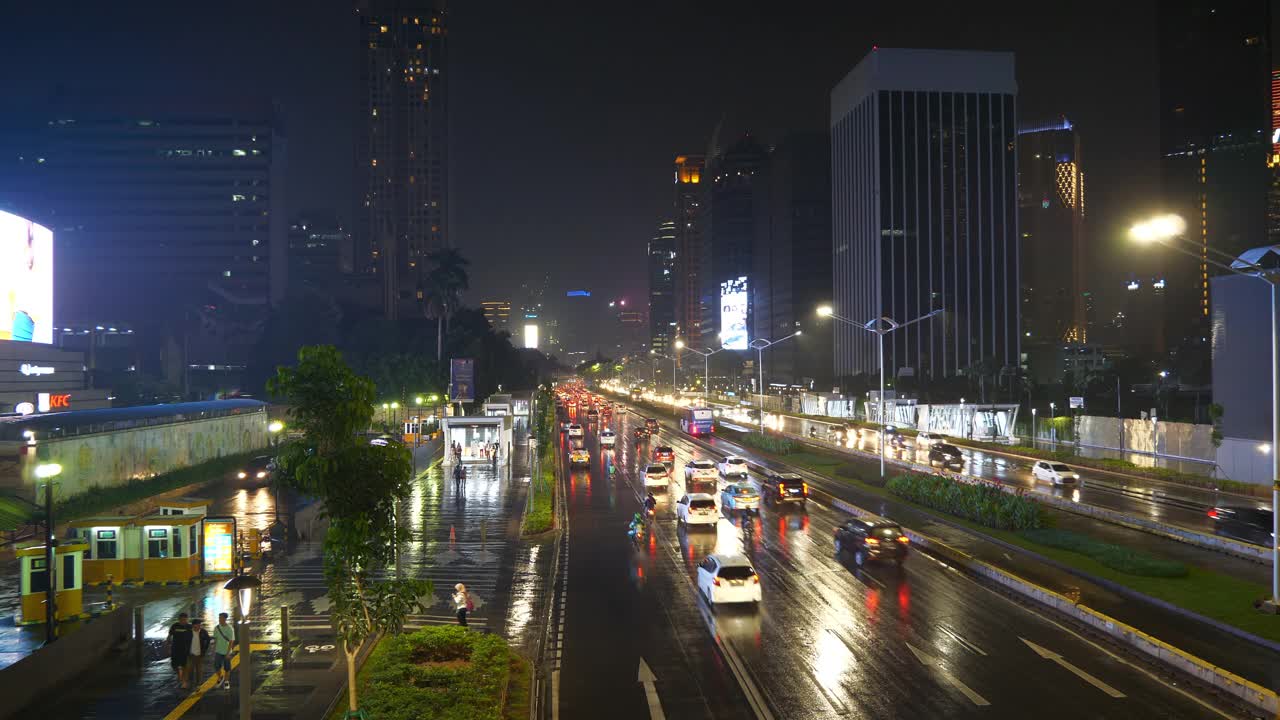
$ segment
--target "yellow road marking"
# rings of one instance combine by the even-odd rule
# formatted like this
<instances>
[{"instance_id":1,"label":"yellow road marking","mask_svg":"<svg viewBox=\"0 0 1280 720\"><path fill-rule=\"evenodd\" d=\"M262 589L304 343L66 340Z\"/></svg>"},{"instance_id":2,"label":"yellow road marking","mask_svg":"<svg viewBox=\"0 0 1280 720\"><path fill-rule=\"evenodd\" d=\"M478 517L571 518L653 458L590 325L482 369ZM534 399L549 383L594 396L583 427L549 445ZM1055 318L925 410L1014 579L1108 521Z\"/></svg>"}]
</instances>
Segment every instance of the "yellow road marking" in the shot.
<instances>
[{"instance_id":1,"label":"yellow road marking","mask_svg":"<svg viewBox=\"0 0 1280 720\"><path fill-rule=\"evenodd\" d=\"M178 705L175 709L165 716L163 720L177 720L182 717L210 690L217 684L217 674L215 671L211 676ZM258 651L272 649L275 645L255 643L251 645L251 651ZM239 664L240 656L238 651L231 659L231 672L235 671Z\"/></svg>"}]
</instances>

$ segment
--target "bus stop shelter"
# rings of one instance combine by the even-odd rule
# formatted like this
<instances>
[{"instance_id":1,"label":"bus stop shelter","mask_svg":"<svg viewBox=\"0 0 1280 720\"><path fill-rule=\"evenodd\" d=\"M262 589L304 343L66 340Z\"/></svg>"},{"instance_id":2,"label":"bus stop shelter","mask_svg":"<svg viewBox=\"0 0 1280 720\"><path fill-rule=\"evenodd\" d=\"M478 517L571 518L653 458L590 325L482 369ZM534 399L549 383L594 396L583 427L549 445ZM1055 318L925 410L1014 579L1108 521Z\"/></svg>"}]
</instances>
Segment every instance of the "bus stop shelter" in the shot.
<instances>
[{"instance_id":1,"label":"bus stop shelter","mask_svg":"<svg viewBox=\"0 0 1280 720\"><path fill-rule=\"evenodd\" d=\"M452 464L456 460L451 449L456 445L461 448L461 459L463 463L489 461L484 452L486 447L491 448L497 444L499 463L507 462L511 447L513 423L511 415L503 416L463 416L447 417L442 419L442 430L445 449L445 464Z\"/></svg>"}]
</instances>

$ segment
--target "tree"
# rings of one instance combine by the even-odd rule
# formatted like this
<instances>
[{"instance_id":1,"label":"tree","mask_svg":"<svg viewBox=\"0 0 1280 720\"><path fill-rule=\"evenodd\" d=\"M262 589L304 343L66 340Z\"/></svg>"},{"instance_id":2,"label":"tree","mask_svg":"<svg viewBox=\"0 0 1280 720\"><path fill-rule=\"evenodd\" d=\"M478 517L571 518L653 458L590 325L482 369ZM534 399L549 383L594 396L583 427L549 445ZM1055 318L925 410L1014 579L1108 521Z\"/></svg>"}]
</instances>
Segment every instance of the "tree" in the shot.
<instances>
[{"instance_id":1,"label":"tree","mask_svg":"<svg viewBox=\"0 0 1280 720\"><path fill-rule=\"evenodd\" d=\"M442 340L448 329L448 323L453 313L461 304L461 293L469 288L468 260L455 248L439 248L428 253L427 258L430 268L426 276L426 286L424 290L424 309L428 316L437 319L437 361L443 361L442 350Z\"/></svg>"},{"instance_id":2,"label":"tree","mask_svg":"<svg viewBox=\"0 0 1280 720\"><path fill-rule=\"evenodd\" d=\"M396 445L376 446L366 443L360 435L372 418L376 390L373 382L354 373L333 346L310 346L299 349L296 367L280 367L267 385L271 394L289 402L291 425L302 437L283 446L277 458L286 484L321 499L330 525L324 541L323 565L331 608L331 620L342 642L347 663L350 712L358 711L355 657L365 640L380 632L400 632L406 615L424 607L419 599L433 593L432 583L399 577L375 580L394 560L398 545L408 539L408 530L395 522L396 503L409 496L412 464L408 449Z\"/></svg>"}]
</instances>

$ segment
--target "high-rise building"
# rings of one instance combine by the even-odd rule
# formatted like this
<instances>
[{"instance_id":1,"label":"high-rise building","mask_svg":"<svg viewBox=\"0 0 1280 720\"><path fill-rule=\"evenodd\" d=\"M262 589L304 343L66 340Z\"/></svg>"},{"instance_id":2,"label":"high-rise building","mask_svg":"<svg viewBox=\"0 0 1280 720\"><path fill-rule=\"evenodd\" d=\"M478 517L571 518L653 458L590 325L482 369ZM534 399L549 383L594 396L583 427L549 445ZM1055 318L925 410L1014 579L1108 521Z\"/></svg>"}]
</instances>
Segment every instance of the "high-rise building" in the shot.
<instances>
[{"instance_id":1,"label":"high-rise building","mask_svg":"<svg viewBox=\"0 0 1280 720\"><path fill-rule=\"evenodd\" d=\"M509 300L487 300L480 303L482 312L495 332L510 332L511 304Z\"/></svg>"},{"instance_id":2,"label":"high-rise building","mask_svg":"<svg viewBox=\"0 0 1280 720\"><path fill-rule=\"evenodd\" d=\"M768 167L769 213L767 232L756 234L752 274L753 338L778 339L803 328L804 334L769 351L768 374L774 381L829 389L831 381L832 334L829 323L814 324L816 307L831 303L832 286L831 259L831 223L830 142L826 133L789 133L770 151Z\"/></svg>"},{"instance_id":3,"label":"high-rise building","mask_svg":"<svg viewBox=\"0 0 1280 720\"><path fill-rule=\"evenodd\" d=\"M1023 345L1089 343L1087 310L1089 291L1086 285L1085 188L1079 132L1066 117L1051 122L1022 125L1018 131L1019 220L1020 224Z\"/></svg>"},{"instance_id":4,"label":"high-rise building","mask_svg":"<svg viewBox=\"0 0 1280 720\"><path fill-rule=\"evenodd\" d=\"M160 318L167 311L181 315L202 306L241 307L260 320L267 308L285 297L287 273L287 216L284 193L285 143L270 107L195 114L163 110L144 110L140 103L121 110L88 100L84 109L57 107L46 118L5 128L0 137L0 203L54 230L57 240L54 286L59 319L71 324L93 324L105 319L139 328Z\"/></svg>"},{"instance_id":5,"label":"high-rise building","mask_svg":"<svg viewBox=\"0 0 1280 720\"><path fill-rule=\"evenodd\" d=\"M1164 208L1185 218L1187 228L1186 239L1199 247L1200 261L1172 251L1161 251L1151 272L1169 280L1169 312L1160 350L1172 349L1185 341L1208 343L1210 306L1210 265L1206 262L1211 248L1233 256L1266 242L1268 227L1268 199L1273 179L1267 166L1272 147L1267 135L1274 122L1271 114L1270 2L1220 3L1197 1L1159 4L1158 41L1160 71L1160 138Z\"/></svg>"},{"instance_id":6,"label":"high-rise building","mask_svg":"<svg viewBox=\"0 0 1280 720\"><path fill-rule=\"evenodd\" d=\"M767 174L769 157L767 149L752 136L744 136L719 154L711 153L703 177L706 184L699 275L701 306L707 309L701 324L701 346L718 347L722 326L721 290L725 283L733 283L737 287L740 278L747 278L745 290L748 298L752 295L753 284L750 277L755 270L755 248L767 245L770 222L770 191ZM747 305L746 328L753 328L752 309Z\"/></svg>"},{"instance_id":7,"label":"high-rise building","mask_svg":"<svg viewBox=\"0 0 1280 720\"><path fill-rule=\"evenodd\" d=\"M351 272L351 235L338 220L328 217L295 217L288 227L288 242L289 275L292 286L307 285L317 289L326 289L343 274Z\"/></svg>"},{"instance_id":8,"label":"high-rise building","mask_svg":"<svg viewBox=\"0 0 1280 720\"><path fill-rule=\"evenodd\" d=\"M649 324L650 348L660 353L670 354L675 337L676 322L674 301L675 289L675 269L677 262L675 221L664 221L659 225L657 233L647 246L647 260L649 295Z\"/></svg>"},{"instance_id":9,"label":"high-rise building","mask_svg":"<svg viewBox=\"0 0 1280 720\"><path fill-rule=\"evenodd\" d=\"M940 308L942 315L886 335L884 365L889 376L947 377L980 366L1013 373L1020 362L1016 137L1016 88L1013 53L875 48L831 91L833 273L835 313L858 322L884 317L903 323ZM878 372L877 343L872 334L841 323L835 327L834 363L836 376Z\"/></svg>"},{"instance_id":10,"label":"high-rise building","mask_svg":"<svg viewBox=\"0 0 1280 720\"><path fill-rule=\"evenodd\" d=\"M675 160L674 184L675 188L674 209L676 231L675 308L678 334L683 337L701 338L701 324L706 310L702 304L699 281L702 235L702 193L704 186L701 182L704 166L704 157L696 155L678 155Z\"/></svg>"},{"instance_id":11,"label":"high-rise building","mask_svg":"<svg viewBox=\"0 0 1280 720\"><path fill-rule=\"evenodd\" d=\"M356 164L359 199L356 233L360 243L361 269L381 274L384 312L394 318L423 300L427 252L449 246L448 209L449 204L447 14L431 0L360 0L357 9L361 32L360 106Z\"/></svg>"}]
</instances>

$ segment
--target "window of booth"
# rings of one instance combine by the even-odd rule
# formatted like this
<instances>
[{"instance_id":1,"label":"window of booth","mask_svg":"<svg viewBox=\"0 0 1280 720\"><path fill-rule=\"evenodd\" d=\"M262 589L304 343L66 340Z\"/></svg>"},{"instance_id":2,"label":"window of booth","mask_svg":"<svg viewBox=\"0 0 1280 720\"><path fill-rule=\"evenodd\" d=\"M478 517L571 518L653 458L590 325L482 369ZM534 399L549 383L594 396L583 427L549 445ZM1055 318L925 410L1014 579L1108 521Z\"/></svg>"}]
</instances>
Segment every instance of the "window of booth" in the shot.
<instances>
[{"instance_id":1,"label":"window of booth","mask_svg":"<svg viewBox=\"0 0 1280 720\"><path fill-rule=\"evenodd\" d=\"M63 572L62 589L69 589L75 587L76 580L75 563L75 556L72 554L63 555Z\"/></svg>"},{"instance_id":2,"label":"window of booth","mask_svg":"<svg viewBox=\"0 0 1280 720\"><path fill-rule=\"evenodd\" d=\"M30 593L36 593L47 592L49 585L49 575L47 571L47 563L45 558L35 558L31 561L30 584Z\"/></svg>"},{"instance_id":3,"label":"window of booth","mask_svg":"<svg viewBox=\"0 0 1280 720\"><path fill-rule=\"evenodd\" d=\"M169 531L166 527L165 529L148 529L148 558L169 558Z\"/></svg>"},{"instance_id":4,"label":"window of booth","mask_svg":"<svg viewBox=\"0 0 1280 720\"><path fill-rule=\"evenodd\" d=\"M175 527L173 530L173 557L183 557L183 533L180 527Z\"/></svg>"},{"instance_id":5,"label":"window of booth","mask_svg":"<svg viewBox=\"0 0 1280 720\"><path fill-rule=\"evenodd\" d=\"M191 525L189 529L189 546L191 554L195 554L197 549L199 548L198 539L198 529L197 525Z\"/></svg>"},{"instance_id":6,"label":"window of booth","mask_svg":"<svg viewBox=\"0 0 1280 720\"><path fill-rule=\"evenodd\" d=\"M95 535L94 552L94 559L115 559L118 557L117 552L117 530L98 530Z\"/></svg>"}]
</instances>

